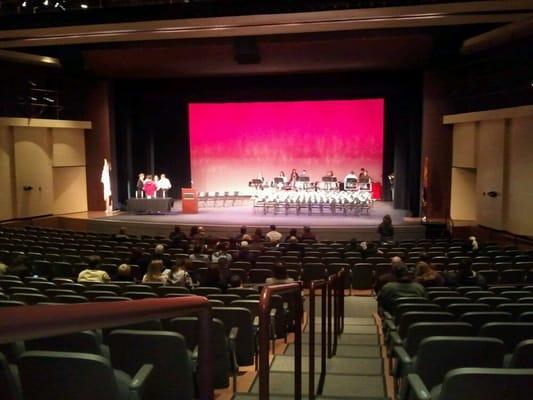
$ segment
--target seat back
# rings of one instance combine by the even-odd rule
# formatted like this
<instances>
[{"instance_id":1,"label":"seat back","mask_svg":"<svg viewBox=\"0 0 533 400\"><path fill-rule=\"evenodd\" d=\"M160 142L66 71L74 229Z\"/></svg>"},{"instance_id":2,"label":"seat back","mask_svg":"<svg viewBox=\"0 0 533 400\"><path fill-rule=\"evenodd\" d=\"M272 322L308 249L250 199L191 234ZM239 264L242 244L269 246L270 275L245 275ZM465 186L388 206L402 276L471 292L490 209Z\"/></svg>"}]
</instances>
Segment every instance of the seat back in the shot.
<instances>
[{"instance_id":1,"label":"seat back","mask_svg":"<svg viewBox=\"0 0 533 400\"><path fill-rule=\"evenodd\" d=\"M428 337L437 336L473 336L477 333L470 324L463 322L423 322L421 323L415 323L409 327L405 344L405 349L410 356L415 356L421 342Z\"/></svg>"},{"instance_id":2,"label":"seat back","mask_svg":"<svg viewBox=\"0 0 533 400\"><path fill-rule=\"evenodd\" d=\"M23 354L19 360L19 367L24 399L29 400L55 400L59 399L68 400L120 400L118 385L110 362L102 356L82 353L75 353L40 351L30 351Z\"/></svg>"},{"instance_id":3,"label":"seat back","mask_svg":"<svg viewBox=\"0 0 533 400\"><path fill-rule=\"evenodd\" d=\"M223 322L218 319L213 319L211 332L212 338L211 343L212 359L214 371L213 372L213 384L215 388L227 388L229 385L229 377L231 370L231 363L228 342L225 332L225 328ZM176 317L167 322L167 326L169 330L180 333L184 336L187 346L191 351L197 346L198 330L198 319L195 317Z\"/></svg>"},{"instance_id":4,"label":"seat back","mask_svg":"<svg viewBox=\"0 0 533 400\"><path fill-rule=\"evenodd\" d=\"M113 366L133 376L145 364L152 364L154 368L145 388L143 396L150 399L161 399L189 400L193 398L194 393L192 361L183 335L175 332L163 331L125 330L120 329L112 332L108 338Z\"/></svg>"},{"instance_id":5,"label":"seat back","mask_svg":"<svg viewBox=\"0 0 533 400\"><path fill-rule=\"evenodd\" d=\"M10 367L8 361L2 353L0 353L0 399L5 400L22 400L22 396L21 391L20 384Z\"/></svg>"},{"instance_id":6,"label":"seat back","mask_svg":"<svg viewBox=\"0 0 533 400\"><path fill-rule=\"evenodd\" d=\"M253 365L254 361L254 345L255 341L253 329L253 317L251 312L247 308L239 307L212 307L213 317L221 320L224 324L226 336L228 336L232 328L236 327L238 328L238 332L236 340L236 352L237 362L239 366L246 366Z\"/></svg>"},{"instance_id":7,"label":"seat back","mask_svg":"<svg viewBox=\"0 0 533 400\"><path fill-rule=\"evenodd\" d=\"M50 351L69 352L88 353L92 354L103 355L100 346L99 341L96 335L93 331L85 331L80 332L51 337L34 339L25 341L26 350Z\"/></svg>"},{"instance_id":8,"label":"seat back","mask_svg":"<svg viewBox=\"0 0 533 400\"><path fill-rule=\"evenodd\" d=\"M459 320L470 324L474 327L476 334L477 334L482 326L487 323L492 322L511 322L513 318L511 314L506 312L488 311L483 311L481 312L467 312L463 314L459 317Z\"/></svg>"},{"instance_id":9,"label":"seat back","mask_svg":"<svg viewBox=\"0 0 533 400\"><path fill-rule=\"evenodd\" d=\"M502 366L505 348L502 341L494 338L478 337L453 337L435 336L423 340L420 344L414 369L420 376L426 387L430 390L435 386L443 382L446 373L456 368L469 367L480 367L497 368Z\"/></svg>"},{"instance_id":10,"label":"seat back","mask_svg":"<svg viewBox=\"0 0 533 400\"><path fill-rule=\"evenodd\" d=\"M455 320L455 316L451 313L447 312L423 312L417 311L415 312L408 312L402 315L400 320L398 329L398 333L402 338L406 337L409 328L412 324L420 322L452 322Z\"/></svg>"},{"instance_id":11,"label":"seat back","mask_svg":"<svg viewBox=\"0 0 533 400\"><path fill-rule=\"evenodd\" d=\"M496 310L499 311L508 312L512 314L515 320L516 319L517 320L522 313L529 312L533 312L533 304L523 303L507 303L505 304L501 304L496 307Z\"/></svg>"},{"instance_id":12,"label":"seat back","mask_svg":"<svg viewBox=\"0 0 533 400\"><path fill-rule=\"evenodd\" d=\"M479 335L486 337L497 338L504 342L506 353L512 353L518 343L528 339L533 339L533 323L519 322L496 322L492 323L487 323L481 327Z\"/></svg>"},{"instance_id":13,"label":"seat back","mask_svg":"<svg viewBox=\"0 0 533 400\"><path fill-rule=\"evenodd\" d=\"M531 398L531 383L533 379L533 369L511 369L489 368L460 368L449 372L445 377L443 385L440 393L439 400L498 400L502 399L527 400Z\"/></svg>"},{"instance_id":14,"label":"seat back","mask_svg":"<svg viewBox=\"0 0 533 400\"><path fill-rule=\"evenodd\" d=\"M456 315L459 316L465 313L471 312L475 312L490 311L490 306L486 304L482 303L472 303L468 304L451 304L447 306L446 310L451 312Z\"/></svg>"},{"instance_id":15,"label":"seat back","mask_svg":"<svg viewBox=\"0 0 533 400\"><path fill-rule=\"evenodd\" d=\"M219 300L223 302L225 306L229 306L233 301L240 300L240 296L233 294L212 294L207 296L208 299Z\"/></svg>"}]
</instances>

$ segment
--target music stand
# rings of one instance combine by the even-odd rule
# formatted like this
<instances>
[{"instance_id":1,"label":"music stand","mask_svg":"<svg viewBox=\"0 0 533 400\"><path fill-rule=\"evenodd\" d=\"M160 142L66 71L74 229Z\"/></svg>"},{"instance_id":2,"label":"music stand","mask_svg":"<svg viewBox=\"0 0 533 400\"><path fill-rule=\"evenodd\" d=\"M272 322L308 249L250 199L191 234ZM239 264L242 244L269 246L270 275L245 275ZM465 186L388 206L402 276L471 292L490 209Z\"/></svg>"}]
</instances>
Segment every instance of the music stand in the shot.
<instances>
[{"instance_id":1,"label":"music stand","mask_svg":"<svg viewBox=\"0 0 533 400\"><path fill-rule=\"evenodd\" d=\"M356 190L357 186L357 179L355 178L347 178L346 180L346 184L344 188L347 191L352 191Z\"/></svg>"},{"instance_id":2,"label":"music stand","mask_svg":"<svg viewBox=\"0 0 533 400\"><path fill-rule=\"evenodd\" d=\"M308 176L299 176L296 181L300 184L297 186L299 186L304 189L307 189L310 182L310 177Z\"/></svg>"},{"instance_id":3,"label":"music stand","mask_svg":"<svg viewBox=\"0 0 533 400\"><path fill-rule=\"evenodd\" d=\"M252 179L250 182L249 186L251 186L257 189L261 188L263 184L263 181L260 179Z\"/></svg>"},{"instance_id":4,"label":"music stand","mask_svg":"<svg viewBox=\"0 0 533 400\"><path fill-rule=\"evenodd\" d=\"M322 181L324 184L324 188L328 190L332 188L334 186L333 184L337 182L337 181L336 177L327 175L329 176L324 176L322 177Z\"/></svg>"}]
</instances>

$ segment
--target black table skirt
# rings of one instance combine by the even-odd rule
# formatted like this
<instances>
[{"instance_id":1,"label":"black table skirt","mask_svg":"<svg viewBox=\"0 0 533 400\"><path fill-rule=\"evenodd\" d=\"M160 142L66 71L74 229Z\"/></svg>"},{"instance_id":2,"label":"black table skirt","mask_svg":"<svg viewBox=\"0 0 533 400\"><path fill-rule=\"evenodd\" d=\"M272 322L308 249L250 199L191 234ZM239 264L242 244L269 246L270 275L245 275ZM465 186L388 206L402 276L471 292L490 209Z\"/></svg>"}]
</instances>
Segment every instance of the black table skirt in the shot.
<instances>
[{"instance_id":1,"label":"black table skirt","mask_svg":"<svg viewBox=\"0 0 533 400\"><path fill-rule=\"evenodd\" d=\"M163 212L167 212L171 211L173 204L174 200L171 198L157 198L153 199L139 198L130 198L127 203L127 208L128 212L145 212L154 213Z\"/></svg>"}]
</instances>

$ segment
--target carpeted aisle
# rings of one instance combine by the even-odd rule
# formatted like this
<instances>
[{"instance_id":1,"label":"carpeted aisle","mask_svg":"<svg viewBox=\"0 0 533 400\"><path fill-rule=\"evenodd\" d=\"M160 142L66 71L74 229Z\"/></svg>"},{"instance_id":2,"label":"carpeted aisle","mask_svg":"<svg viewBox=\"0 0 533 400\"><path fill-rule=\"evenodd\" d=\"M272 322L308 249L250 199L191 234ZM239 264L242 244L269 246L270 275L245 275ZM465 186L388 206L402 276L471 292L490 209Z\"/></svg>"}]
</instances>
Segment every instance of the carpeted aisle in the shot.
<instances>
[{"instance_id":1,"label":"carpeted aisle","mask_svg":"<svg viewBox=\"0 0 533 400\"><path fill-rule=\"evenodd\" d=\"M376 311L376 303L374 299L369 297L346 297L345 308L346 315L344 332L339 339L336 356L327 360L327 372L324 387L323 395L316 398L325 400L330 399L381 400L387 398L385 384L383 364L379 342L378 329L371 314ZM290 344L284 354L276 355L271 363L270 384L270 399L285 399L293 397L294 381L293 369L294 363L294 345ZM303 360L302 391L305 399L308 392L308 326L306 326L303 336ZM248 393L238 393L234 399L253 399L258 398L258 379L256 378ZM316 358L315 369L317 373L315 381L318 385L320 366L320 346L317 344L315 351ZM320 332L321 326L317 317L316 340L320 343Z\"/></svg>"}]
</instances>

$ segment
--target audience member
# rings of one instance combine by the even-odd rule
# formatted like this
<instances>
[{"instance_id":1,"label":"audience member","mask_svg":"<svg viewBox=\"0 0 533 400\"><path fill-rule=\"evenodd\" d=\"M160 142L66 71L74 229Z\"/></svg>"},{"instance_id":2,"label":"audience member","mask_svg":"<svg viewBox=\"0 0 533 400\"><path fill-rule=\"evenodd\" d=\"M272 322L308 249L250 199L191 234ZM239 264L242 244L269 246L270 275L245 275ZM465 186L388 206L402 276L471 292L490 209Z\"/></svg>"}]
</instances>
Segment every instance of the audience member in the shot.
<instances>
[{"instance_id":1,"label":"audience member","mask_svg":"<svg viewBox=\"0 0 533 400\"><path fill-rule=\"evenodd\" d=\"M229 267L226 258L220 258L217 263L210 263L206 272L205 278L203 284L205 286L212 287L216 287L220 288L224 293L227 289L229 278Z\"/></svg>"},{"instance_id":2,"label":"audience member","mask_svg":"<svg viewBox=\"0 0 533 400\"><path fill-rule=\"evenodd\" d=\"M172 261L169 256L165 256L165 246L162 244L157 244L154 249L154 253L152 257L152 260L159 260L163 262L164 267L168 268L172 266L173 265Z\"/></svg>"},{"instance_id":3,"label":"audience member","mask_svg":"<svg viewBox=\"0 0 533 400\"><path fill-rule=\"evenodd\" d=\"M275 244L279 243L282 237L282 234L276 230L276 226L275 225L271 225L270 227L270 231L266 234L266 237L270 243L274 243Z\"/></svg>"},{"instance_id":4,"label":"audience member","mask_svg":"<svg viewBox=\"0 0 533 400\"><path fill-rule=\"evenodd\" d=\"M301 257L303 254L304 248L298 241L297 237L295 236L291 236L288 241L288 243L285 247L286 251L295 251L299 252Z\"/></svg>"},{"instance_id":5,"label":"audience member","mask_svg":"<svg viewBox=\"0 0 533 400\"><path fill-rule=\"evenodd\" d=\"M293 237L299 238L298 237L297 229L293 228L291 230L290 228L289 234L286 236L285 241L286 242L288 243L292 236Z\"/></svg>"},{"instance_id":6,"label":"audience member","mask_svg":"<svg viewBox=\"0 0 533 400\"><path fill-rule=\"evenodd\" d=\"M360 245L360 251L362 255L363 258L374 257L383 255L383 251L382 253L376 246L374 242L367 242L363 241Z\"/></svg>"},{"instance_id":7,"label":"audience member","mask_svg":"<svg viewBox=\"0 0 533 400\"><path fill-rule=\"evenodd\" d=\"M377 232L379 233L381 242L387 242L393 240L394 232L394 230L391 217L388 214L383 217L382 223L378 226L378 228Z\"/></svg>"},{"instance_id":8,"label":"audience member","mask_svg":"<svg viewBox=\"0 0 533 400\"><path fill-rule=\"evenodd\" d=\"M238 242L239 242L243 240L243 236L247 234L247 227L243 225L244 226L241 226L239 233L233 238Z\"/></svg>"},{"instance_id":9,"label":"audience member","mask_svg":"<svg viewBox=\"0 0 533 400\"><path fill-rule=\"evenodd\" d=\"M439 286L443 286L445 281L442 275L438 272L431 268L430 265L423 261L419 261L416 265L416 274L415 281L419 283L425 287Z\"/></svg>"},{"instance_id":10,"label":"audience member","mask_svg":"<svg viewBox=\"0 0 533 400\"><path fill-rule=\"evenodd\" d=\"M234 274L230 276L229 283L229 287L234 288L242 287L242 280L240 276L236 274Z\"/></svg>"},{"instance_id":11,"label":"audience member","mask_svg":"<svg viewBox=\"0 0 533 400\"><path fill-rule=\"evenodd\" d=\"M160 260L152 260L148 266L148 272L143 276L142 283L167 283L167 275L163 273L163 262Z\"/></svg>"},{"instance_id":12,"label":"audience member","mask_svg":"<svg viewBox=\"0 0 533 400\"><path fill-rule=\"evenodd\" d=\"M0 261L0 276L5 275L7 273L8 267L7 265Z\"/></svg>"},{"instance_id":13,"label":"audience member","mask_svg":"<svg viewBox=\"0 0 533 400\"><path fill-rule=\"evenodd\" d=\"M478 255L479 249L479 245L475 236L470 236L467 243L464 247L465 251L470 253L474 256Z\"/></svg>"},{"instance_id":14,"label":"audience member","mask_svg":"<svg viewBox=\"0 0 533 400\"><path fill-rule=\"evenodd\" d=\"M206 263L209 259L209 256L204 253L204 247L200 245L196 245L193 249L193 253L188 257L192 260L202 261L206 261Z\"/></svg>"},{"instance_id":15,"label":"audience member","mask_svg":"<svg viewBox=\"0 0 533 400\"><path fill-rule=\"evenodd\" d=\"M187 270L187 266L191 266L193 261L189 260L178 259L176 265L174 265L169 269L164 270L163 273L167 277L166 280L167 284L177 286L185 287L191 289L194 285L193 281Z\"/></svg>"},{"instance_id":16,"label":"audience member","mask_svg":"<svg viewBox=\"0 0 533 400\"><path fill-rule=\"evenodd\" d=\"M438 269L433 265L432 261L432 257L426 252L421 252L419 256L420 260L418 260L427 263L431 269L436 270Z\"/></svg>"},{"instance_id":17,"label":"audience member","mask_svg":"<svg viewBox=\"0 0 533 400\"><path fill-rule=\"evenodd\" d=\"M275 262L273 269L273 276L266 279L265 284L270 285L281 284L294 282L293 278L288 277L287 268L283 262Z\"/></svg>"},{"instance_id":18,"label":"audience member","mask_svg":"<svg viewBox=\"0 0 533 400\"><path fill-rule=\"evenodd\" d=\"M385 273L378 277L374 284L374 292L378 295L383 286L390 282L397 282L397 276L395 270L399 267L404 265L404 263L400 256L395 256L391 258L391 272Z\"/></svg>"},{"instance_id":19,"label":"audience member","mask_svg":"<svg viewBox=\"0 0 533 400\"><path fill-rule=\"evenodd\" d=\"M215 251L212 253L211 257L211 261L217 263L219 258L223 257L227 259L230 264L232 262L232 258L231 254L228 253L228 246L226 242L220 242L218 243L217 243Z\"/></svg>"},{"instance_id":20,"label":"audience member","mask_svg":"<svg viewBox=\"0 0 533 400\"><path fill-rule=\"evenodd\" d=\"M257 251L261 253L265 251L265 247L260 240L253 240L251 244L248 246L250 247L250 251Z\"/></svg>"},{"instance_id":21,"label":"audience member","mask_svg":"<svg viewBox=\"0 0 533 400\"><path fill-rule=\"evenodd\" d=\"M133 247L131 250L131 254L126 264L133 265L139 265L139 276L134 277L138 280L142 279L142 276L146 273L148 265L150 261L150 257L144 254L141 248L137 247Z\"/></svg>"},{"instance_id":22,"label":"audience member","mask_svg":"<svg viewBox=\"0 0 533 400\"><path fill-rule=\"evenodd\" d=\"M379 292L378 299L378 304L386 311L391 311L396 298L403 297L426 297L426 292L423 286L417 282L413 282L413 277L403 262L396 265L393 270L396 280L393 282L386 283Z\"/></svg>"},{"instance_id":23,"label":"audience member","mask_svg":"<svg viewBox=\"0 0 533 400\"><path fill-rule=\"evenodd\" d=\"M78 276L78 282L82 283L85 282L93 282L100 283L107 282L111 280L107 272L99 269L101 261L101 257L96 255L88 256L88 268L80 272Z\"/></svg>"},{"instance_id":24,"label":"audience member","mask_svg":"<svg viewBox=\"0 0 533 400\"><path fill-rule=\"evenodd\" d=\"M315 234L311 232L311 227L308 226L304 226L303 229L303 234L302 234L300 239L303 241L311 241L316 242L317 240L317 239Z\"/></svg>"},{"instance_id":25,"label":"audience member","mask_svg":"<svg viewBox=\"0 0 533 400\"><path fill-rule=\"evenodd\" d=\"M253 237L252 235L251 240L257 240L261 241L265 240L265 236L262 231L262 229L258 227L255 231Z\"/></svg>"},{"instance_id":26,"label":"audience member","mask_svg":"<svg viewBox=\"0 0 533 400\"><path fill-rule=\"evenodd\" d=\"M174 244L178 244L180 242L184 240L186 240L186 236L184 232L181 230L180 226L176 225L173 231L169 234L169 238L172 242L173 246L171 247L176 247Z\"/></svg>"},{"instance_id":27,"label":"audience member","mask_svg":"<svg viewBox=\"0 0 533 400\"><path fill-rule=\"evenodd\" d=\"M344 252L361 252L361 247L358 243L357 239L354 236L346 246L344 249Z\"/></svg>"},{"instance_id":28,"label":"audience member","mask_svg":"<svg viewBox=\"0 0 533 400\"><path fill-rule=\"evenodd\" d=\"M487 288L487 284L485 279L483 276L472 270L472 264L470 259L461 259L458 268L456 272L450 271L445 275L445 281L448 286L479 286L483 288Z\"/></svg>"},{"instance_id":29,"label":"audience member","mask_svg":"<svg viewBox=\"0 0 533 400\"><path fill-rule=\"evenodd\" d=\"M128 235L127 234L127 230L124 226L119 229L119 233L118 233L113 236L114 238L114 240L121 242L127 241L130 239Z\"/></svg>"},{"instance_id":30,"label":"audience member","mask_svg":"<svg viewBox=\"0 0 533 400\"><path fill-rule=\"evenodd\" d=\"M248 241L243 241L240 243L240 247L236 258L235 261L251 261L251 258L249 250L249 245Z\"/></svg>"},{"instance_id":31,"label":"audience member","mask_svg":"<svg viewBox=\"0 0 533 400\"><path fill-rule=\"evenodd\" d=\"M114 275L112 281L117 281L134 282L134 277L133 279L131 268L128 264L124 263L120 265L119 265L117 269L117 272L115 276Z\"/></svg>"}]
</instances>

